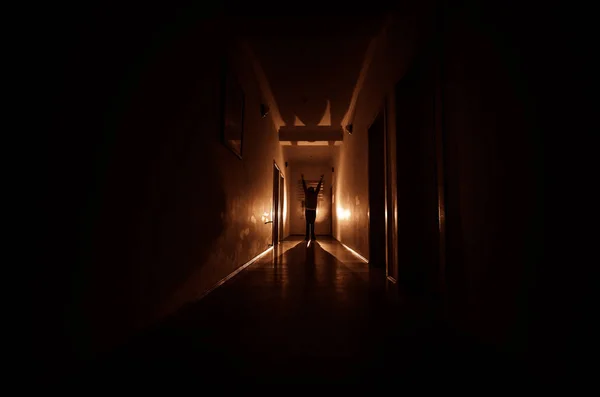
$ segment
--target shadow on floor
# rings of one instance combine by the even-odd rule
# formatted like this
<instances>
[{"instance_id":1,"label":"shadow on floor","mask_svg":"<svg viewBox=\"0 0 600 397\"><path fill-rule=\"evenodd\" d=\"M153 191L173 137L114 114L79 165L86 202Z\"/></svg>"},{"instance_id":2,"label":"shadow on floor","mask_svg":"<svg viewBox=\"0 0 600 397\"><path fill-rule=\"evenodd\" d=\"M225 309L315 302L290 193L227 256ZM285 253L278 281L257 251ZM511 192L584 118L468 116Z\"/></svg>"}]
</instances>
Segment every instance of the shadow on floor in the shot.
<instances>
[{"instance_id":1,"label":"shadow on floor","mask_svg":"<svg viewBox=\"0 0 600 397\"><path fill-rule=\"evenodd\" d=\"M428 304L389 299L385 286L384 269L370 269L368 264L359 265L355 262L348 266L328 252L336 249L334 239L323 239L308 247L306 242L291 238L274 251L201 300L185 307L176 315L132 341L128 345L84 369L72 380L80 382L100 382L104 385L129 383L149 386L148 382L199 382L203 385L318 384L333 384L337 385L419 383L432 386L431 380L470 384L499 379L523 378L525 374L518 364L490 348L476 344L469 338L459 336L450 331L435 308ZM327 251L320 246L328 245Z\"/></svg>"}]
</instances>

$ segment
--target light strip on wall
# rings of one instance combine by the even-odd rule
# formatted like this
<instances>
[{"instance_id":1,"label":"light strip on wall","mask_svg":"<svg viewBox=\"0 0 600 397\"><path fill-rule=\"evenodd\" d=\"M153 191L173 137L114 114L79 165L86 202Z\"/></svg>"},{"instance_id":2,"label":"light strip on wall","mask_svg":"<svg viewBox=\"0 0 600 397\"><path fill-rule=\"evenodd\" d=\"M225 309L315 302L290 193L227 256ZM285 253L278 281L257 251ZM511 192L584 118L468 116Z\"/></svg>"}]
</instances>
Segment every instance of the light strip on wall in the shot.
<instances>
[{"instance_id":1,"label":"light strip on wall","mask_svg":"<svg viewBox=\"0 0 600 397\"><path fill-rule=\"evenodd\" d=\"M260 259L268 253L274 249L271 247L266 250L253 258L249 261L235 270L215 284L215 285L203 293L198 299L199 300L203 298L211 292L213 291L235 276L243 270L252 264Z\"/></svg>"},{"instance_id":2,"label":"light strip on wall","mask_svg":"<svg viewBox=\"0 0 600 397\"><path fill-rule=\"evenodd\" d=\"M360 259L366 263L368 263L368 260L364 257L346 245L342 243L340 243L341 245L352 253Z\"/></svg>"}]
</instances>

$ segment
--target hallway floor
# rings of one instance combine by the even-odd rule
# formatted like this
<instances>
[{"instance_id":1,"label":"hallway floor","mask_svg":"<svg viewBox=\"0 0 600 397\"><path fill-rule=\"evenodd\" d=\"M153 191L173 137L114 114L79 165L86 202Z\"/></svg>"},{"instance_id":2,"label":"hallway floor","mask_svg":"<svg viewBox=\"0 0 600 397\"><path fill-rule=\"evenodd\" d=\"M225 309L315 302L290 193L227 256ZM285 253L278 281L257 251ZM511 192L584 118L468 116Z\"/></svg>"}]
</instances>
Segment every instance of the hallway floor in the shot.
<instances>
[{"instance_id":1,"label":"hallway floor","mask_svg":"<svg viewBox=\"0 0 600 397\"><path fill-rule=\"evenodd\" d=\"M298 237L289 239L201 300L186 307L170 320L142 336L79 378L107 382L162 380L210 383L225 385L263 383L325 383L343 385L412 381L438 374L451 375L454 368L470 379L480 370L484 376L489 369L482 360L494 360L494 367L500 363L486 352L450 337L431 310L415 303L408 304L389 295L383 269L372 269L333 239L324 237L309 246Z\"/></svg>"}]
</instances>

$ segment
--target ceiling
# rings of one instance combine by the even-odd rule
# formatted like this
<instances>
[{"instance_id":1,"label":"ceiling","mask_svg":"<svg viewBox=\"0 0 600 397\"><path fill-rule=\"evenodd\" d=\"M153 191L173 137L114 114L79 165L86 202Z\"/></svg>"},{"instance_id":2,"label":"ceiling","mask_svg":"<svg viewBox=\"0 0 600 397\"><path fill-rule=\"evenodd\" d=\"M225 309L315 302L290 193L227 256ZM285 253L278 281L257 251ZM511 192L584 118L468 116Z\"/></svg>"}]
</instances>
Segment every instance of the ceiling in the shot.
<instances>
[{"instance_id":1,"label":"ceiling","mask_svg":"<svg viewBox=\"0 0 600 397\"><path fill-rule=\"evenodd\" d=\"M335 151L338 150L338 146L283 146L284 158L292 164L306 162L324 164L322 163L332 164Z\"/></svg>"},{"instance_id":2,"label":"ceiling","mask_svg":"<svg viewBox=\"0 0 600 397\"><path fill-rule=\"evenodd\" d=\"M316 126L322 120L329 102L330 115L325 122L338 127L348 108L360 72L367 48L372 38L377 35L383 23L383 16L357 16L351 17L309 16L303 17L254 18L241 21L238 25L239 34L250 46L264 73L280 115L286 126L293 126L296 116L305 126Z\"/></svg>"}]
</instances>

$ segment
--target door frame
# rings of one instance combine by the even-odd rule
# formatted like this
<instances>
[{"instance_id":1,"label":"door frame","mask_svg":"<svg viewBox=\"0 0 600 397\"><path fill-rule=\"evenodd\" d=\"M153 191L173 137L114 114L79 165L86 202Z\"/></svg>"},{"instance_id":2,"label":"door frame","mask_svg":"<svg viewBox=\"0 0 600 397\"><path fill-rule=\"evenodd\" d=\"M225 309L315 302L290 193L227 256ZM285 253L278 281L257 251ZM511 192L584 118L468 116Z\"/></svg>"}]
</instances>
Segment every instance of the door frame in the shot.
<instances>
[{"instance_id":1,"label":"door frame","mask_svg":"<svg viewBox=\"0 0 600 397\"><path fill-rule=\"evenodd\" d=\"M277 164L275 160L273 160L273 173L272 180L273 186L272 209L271 221L272 223L272 246L276 246L280 242L281 212L281 205L280 200L281 192L283 188L281 182L283 180L283 176L282 172L280 168Z\"/></svg>"},{"instance_id":2,"label":"door frame","mask_svg":"<svg viewBox=\"0 0 600 397\"><path fill-rule=\"evenodd\" d=\"M331 237L334 237L334 226L333 228L334 222L335 213L334 204L334 184L332 183L330 187L330 196L329 200L330 208L330 233Z\"/></svg>"},{"instance_id":3,"label":"door frame","mask_svg":"<svg viewBox=\"0 0 600 397\"><path fill-rule=\"evenodd\" d=\"M369 180L369 219L368 223L369 237L369 263L373 264L372 246L371 221L371 207L372 203L371 190L371 160L370 158L372 149L371 146L372 133L382 134L377 138L382 146L380 147L383 164L381 164L383 173L383 204L383 213L384 217L383 224L383 247L384 251L381 257L384 266L386 270L386 278L388 275L389 258L388 229L388 177L388 160L386 143L387 139L387 101L385 97L374 118L367 129L368 137L368 154L369 158L368 163L369 168L368 172ZM381 131L372 131L374 124L379 122L381 123ZM376 266L382 266L377 263Z\"/></svg>"},{"instance_id":4,"label":"door frame","mask_svg":"<svg viewBox=\"0 0 600 397\"><path fill-rule=\"evenodd\" d=\"M284 192L285 186L285 180L283 174L280 169L279 184L279 189L278 212L278 218L277 216L278 224L278 236L279 242L283 241L284 237L284 228L283 215L285 210L284 205L285 207L285 196Z\"/></svg>"},{"instance_id":5,"label":"door frame","mask_svg":"<svg viewBox=\"0 0 600 397\"><path fill-rule=\"evenodd\" d=\"M398 233L397 210L397 190L396 169L397 165L396 156L396 135L395 112L389 109L395 106L395 98L393 94L384 97L383 112L384 110L384 156L385 204L385 227L386 255L385 259L386 275L387 280L395 284L398 276L398 247L397 243Z\"/></svg>"}]
</instances>

